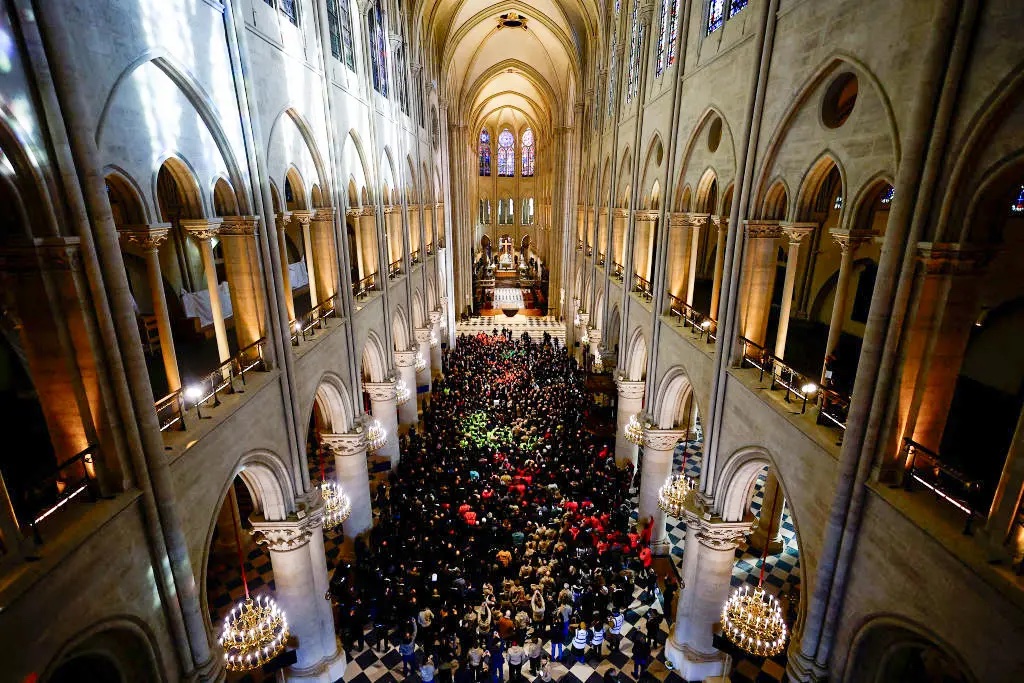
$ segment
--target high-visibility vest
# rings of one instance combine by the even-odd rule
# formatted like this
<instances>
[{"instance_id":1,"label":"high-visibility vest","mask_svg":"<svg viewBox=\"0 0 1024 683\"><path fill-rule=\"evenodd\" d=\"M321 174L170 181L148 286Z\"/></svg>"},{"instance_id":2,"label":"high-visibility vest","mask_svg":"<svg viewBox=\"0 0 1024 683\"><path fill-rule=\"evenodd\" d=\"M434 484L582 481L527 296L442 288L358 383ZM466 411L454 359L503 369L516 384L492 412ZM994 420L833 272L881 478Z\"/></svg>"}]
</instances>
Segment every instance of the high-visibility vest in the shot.
<instances>
[{"instance_id":1,"label":"high-visibility vest","mask_svg":"<svg viewBox=\"0 0 1024 683\"><path fill-rule=\"evenodd\" d=\"M612 616L612 622L611 633L618 635L620 634L624 619L623 615L619 614Z\"/></svg>"},{"instance_id":2,"label":"high-visibility vest","mask_svg":"<svg viewBox=\"0 0 1024 683\"><path fill-rule=\"evenodd\" d=\"M587 629L581 629L577 628L575 632L572 644L573 648L582 650L587 646Z\"/></svg>"}]
</instances>

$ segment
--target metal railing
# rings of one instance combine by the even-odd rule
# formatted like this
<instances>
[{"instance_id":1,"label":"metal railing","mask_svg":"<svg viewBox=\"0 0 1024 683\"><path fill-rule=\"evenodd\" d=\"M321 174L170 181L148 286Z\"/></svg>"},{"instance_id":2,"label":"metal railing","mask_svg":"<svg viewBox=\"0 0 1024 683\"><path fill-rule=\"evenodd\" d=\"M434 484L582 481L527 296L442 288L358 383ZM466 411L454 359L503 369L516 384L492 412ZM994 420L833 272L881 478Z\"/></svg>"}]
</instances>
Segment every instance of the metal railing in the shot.
<instances>
[{"instance_id":1,"label":"metal railing","mask_svg":"<svg viewBox=\"0 0 1024 683\"><path fill-rule=\"evenodd\" d=\"M743 357L740 366L748 366L759 370L761 382L767 374L771 379L769 390L785 389L784 401L791 402L794 397L802 403L801 413L806 412L808 402L817 407L816 423L845 432L847 415L849 408L849 396L831 389L821 387L811 378L799 372L769 352L762 346L741 336L739 340L743 345Z\"/></svg>"},{"instance_id":2,"label":"metal railing","mask_svg":"<svg viewBox=\"0 0 1024 683\"><path fill-rule=\"evenodd\" d=\"M599 252L598 254L597 265L604 267L606 258L604 253Z\"/></svg>"},{"instance_id":3,"label":"metal railing","mask_svg":"<svg viewBox=\"0 0 1024 683\"><path fill-rule=\"evenodd\" d=\"M615 279L621 282L624 277L624 266L621 264L613 261L612 265L612 269L611 276Z\"/></svg>"},{"instance_id":4,"label":"metal railing","mask_svg":"<svg viewBox=\"0 0 1024 683\"><path fill-rule=\"evenodd\" d=\"M356 300L360 300L366 298L370 292L378 291L377 282L377 277L378 273L375 272L352 284L353 295Z\"/></svg>"},{"instance_id":5,"label":"metal railing","mask_svg":"<svg viewBox=\"0 0 1024 683\"><path fill-rule=\"evenodd\" d=\"M412 264L417 264L421 263L421 252L418 248L417 250L412 251L410 255Z\"/></svg>"},{"instance_id":6,"label":"metal railing","mask_svg":"<svg viewBox=\"0 0 1024 683\"><path fill-rule=\"evenodd\" d=\"M579 240L576 245L576 251L583 251L584 247L584 242L581 240Z\"/></svg>"},{"instance_id":7,"label":"metal railing","mask_svg":"<svg viewBox=\"0 0 1024 683\"><path fill-rule=\"evenodd\" d=\"M587 246L585 250L585 254L588 258L592 256L593 254L593 247L591 246Z\"/></svg>"},{"instance_id":8,"label":"metal railing","mask_svg":"<svg viewBox=\"0 0 1024 683\"><path fill-rule=\"evenodd\" d=\"M936 498L953 506L966 515L963 535L971 535L975 517L984 519L985 515L977 510L976 499L982 488L982 481L969 479L965 474L941 461L939 454L916 442L909 438L905 438L902 451L907 463L903 481L903 488L909 492L913 491L915 482L920 484L932 492Z\"/></svg>"},{"instance_id":9,"label":"metal railing","mask_svg":"<svg viewBox=\"0 0 1024 683\"><path fill-rule=\"evenodd\" d=\"M298 345L300 340L306 341L307 336L313 336L316 329L324 329L326 325L326 319L339 317L337 308L338 298L335 294L312 309L300 319L291 321L291 340L294 345Z\"/></svg>"},{"instance_id":10,"label":"metal railing","mask_svg":"<svg viewBox=\"0 0 1024 683\"><path fill-rule=\"evenodd\" d=\"M434 254L434 249L433 242L431 242L426 245L425 250L426 254L428 257Z\"/></svg>"},{"instance_id":11,"label":"metal railing","mask_svg":"<svg viewBox=\"0 0 1024 683\"><path fill-rule=\"evenodd\" d=\"M51 472L34 483L33 487L29 490L25 504L21 506L23 514L28 518L27 524L37 545L43 545L43 539L39 529L39 524L79 496L90 502L95 502L98 497L95 476L94 459L99 449L95 444L90 444L87 448L59 465Z\"/></svg>"},{"instance_id":12,"label":"metal railing","mask_svg":"<svg viewBox=\"0 0 1024 683\"><path fill-rule=\"evenodd\" d=\"M265 336L238 352L235 356L221 364L211 372L189 383L184 387L158 400L154 405L162 432L174 427L180 430L187 429L185 418L187 408L201 406L212 397L215 407L220 405L219 393L240 393L245 391L235 383L239 382L243 388L246 383L246 374L253 370L263 370L267 368L264 355ZM201 417L197 409L197 417Z\"/></svg>"},{"instance_id":13,"label":"metal railing","mask_svg":"<svg viewBox=\"0 0 1024 683\"><path fill-rule=\"evenodd\" d=\"M392 262L388 266L388 275L389 279L394 279L403 273L401 268L402 262L401 258Z\"/></svg>"},{"instance_id":14,"label":"metal railing","mask_svg":"<svg viewBox=\"0 0 1024 683\"><path fill-rule=\"evenodd\" d=\"M676 319L676 324L684 328L690 328L695 336L699 339L704 339L709 345L717 340L717 321L705 314L698 311L674 295L669 295L670 302L669 315L670 320Z\"/></svg>"},{"instance_id":15,"label":"metal railing","mask_svg":"<svg viewBox=\"0 0 1024 683\"><path fill-rule=\"evenodd\" d=\"M633 288L633 292L638 293L648 302L652 300L653 294L653 284L638 274L634 274Z\"/></svg>"}]
</instances>

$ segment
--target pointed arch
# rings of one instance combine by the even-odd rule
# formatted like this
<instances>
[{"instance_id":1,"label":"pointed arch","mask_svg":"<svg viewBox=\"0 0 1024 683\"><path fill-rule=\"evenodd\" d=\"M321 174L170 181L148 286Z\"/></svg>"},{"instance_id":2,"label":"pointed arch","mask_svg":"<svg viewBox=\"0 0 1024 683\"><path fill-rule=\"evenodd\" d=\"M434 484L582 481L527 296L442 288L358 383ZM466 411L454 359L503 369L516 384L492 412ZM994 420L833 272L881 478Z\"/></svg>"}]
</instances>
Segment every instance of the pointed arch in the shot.
<instances>
[{"instance_id":1,"label":"pointed arch","mask_svg":"<svg viewBox=\"0 0 1024 683\"><path fill-rule=\"evenodd\" d=\"M380 337L372 330L368 333L361 356L362 381L379 382L385 381L389 366Z\"/></svg>"},{"instance_id":2,"label":"pointed arch","mask_svg":"<svg viewBox=\"0 0 1024 683\"><path fill-rule=\"evenodd\" d=\"M646 338L641 327L636 327L632 334L627 349L627 354L625 358L625 369L627 378L632 381L646 380L647 370L648 346Z\"/></svg>"},{"instance_id":3,"label":"pointed arch","mask_svg":"<svg viewBox=\"0 0 1024 683\"><path fill-rule=\"evenodd\" d=\"M786 220L789 215L789 191L784 179L778 178L771 186L766 194L761 213L761 218L768 220Z\"/></svg>"}]
</instances>

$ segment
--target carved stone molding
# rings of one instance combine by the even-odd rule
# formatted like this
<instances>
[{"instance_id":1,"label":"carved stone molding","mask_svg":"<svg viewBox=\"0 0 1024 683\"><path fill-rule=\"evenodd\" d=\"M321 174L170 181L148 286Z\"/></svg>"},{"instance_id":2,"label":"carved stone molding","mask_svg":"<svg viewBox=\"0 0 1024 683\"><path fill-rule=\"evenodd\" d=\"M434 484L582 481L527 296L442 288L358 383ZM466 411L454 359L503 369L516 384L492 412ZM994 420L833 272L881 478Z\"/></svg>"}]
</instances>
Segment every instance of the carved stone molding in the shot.
<instances>
[{"instance_id":1,"label":"carved stone molding","mask_svg":"<svg viewBox=\"0 0 1024 683\"><path fill-rule=\"evenodd\" d=\"M585 329L589 323L590 315L589 313L582 312L579 313L580 327Z\"/></svg>"},{"instance_id":2,"label":"carved stone molding","mask_svg":"<svg viewBox=\"0 0 1024 683\"><path fill-rule=\"evenodd\" d=\"M592 345L600 343L601 339L601 331L595 328L590 328L588 331L588 335L590 339L590 344Z\"/></svg>"},{"instance_id":3,"label":"carved stone molding","mask_svg":"<svg viewBox=\"0 0 1024 683\"><path fill-rule=\"evenodd\" d=\"M942 243L918 242L918 260L923 264L925 273L929 275L975 275L980 273L991 257L992 252L988 249L957 243Z\"/></svg>"},{"instance_id":4,"label":"carved stone molding","mask_svg":"<svg viewBox=\"0 0 1024 683\"><path fill-rule=\"evenodd\" d=\"M752 522L727 522L699 519L696 536L701 545L714 550L725 551L734 550L739 544L753 529L756 525L756 520Z\"/></svg>"},{"instance_id":5,"label":"carved stone molding","mask_svg":"<svg viewBox=\"0 0 1024 683\"><path fill-rule=\"evenodd\" d=\"M612 214L613 218L628 218L629 214L628 209L617 207L612 208ZM607 215L608 211L606 207L601 213L604 215Z\"/></svg>"},{"instance_id":6,"label":"carved stone molding","mask_svg":"<svg viewBox=\"0 0 1024 683\"><path fill-rule=\"evenodd\" d=\"M615 381L617 388L619 397L627 399L639 399L643 397L645 388L645 381L635 381L618 378Z\"/></svg>"},{"instance_id":7,"label":"carved stone molding","mask_svg":"<svg viewBox=\"0 0 1024 683\"><path fill-rule=\"evenodd\" d=\"M321 440L335 456L342 456L365 455L367 448L367 438L365 433L361 430L342 434L320 434Z\"/></svg>"},{"instance_id":8,"label":"carved stone molding","mask_svg":"<svg viewBox=\"0 0 1024 683\"><path fill-rule=\"evenodd\" d=\"M312 219L313 212L308 210L293 210L291 214L292 221L298 223L303 226L308 225Z\"/></svg>"},{"instance_id":9,"label":"carved stone molding","mask_svg":"<svg viewBox=\"0 0 1024 683\"><path fill-rule=\"evenodd\" d=\"M259 216L251 215L253 216L228 216L224 218L219 230L220 236L257 236L259 224L261 220Z\"/></svg>"},{"instance_id":10,"label":"carved stone molding","mask_svg":"<svg viewBox=\"0 0 1024 683\"><path fill-rule=\"evenodd\" d=\"M710 223L716 230L721 231L723 230L727 231L729 226L729 216L722 216L712 215L708 218Z\"/></svg>"},{"instance_id":11,"label":"carved stone molding","mask_svg":"<svg viewBox=\"0 0 1024 683\"><path fill-rule=\"evenodd\" d=\"M334 207L322 207L314 210L314 213L311 220L319 222L322 221L333 222L338 210Z\"/></svg>"},{"instance_id":12,"label":"carved stone molding","mask_svg":"<svg viewBox=\"0 0 1024 683\"><path fill-rule=\"evenodd\" d=\"M300 520L273 522L265 522L253 521L253 529L252 534L257 544L265 547L272 552L287 552L301 548L309 543L316 520L308 516Z\"/></svg>"},{"instance_id":13,"label":"carved stone molding","mask_svg":"<svg viewBox=\"0 0 1024 683\"><path fill-rule=\"evenodd\" d=\"M635 210L634 214L636 221L654 221L658 219L659 215L659 211L655 210Z\"/></svg>"},{"instance_id":14,"label":"carved stone molding","mask_svg":"<svg viewBox=\"0 0 1024 683\"><path fill-rule=\"evenodd\" d=\"M51 237L47 238L17 239L9 241L0 248L0 272L8 273L50 271L66 271L79 270L81 266L80 251L80 239L76 237Z\"/></svg>"},{"instance_id":15,"label":"carved stone molding","mask_svg":"<svg viewBox=\"0 0 1024 683\"><path fill-rule=\"evenodd\" d=\"M371 217L376 215L376 209L373 205L369 205L361 208L361 215L364 217Z\"/></svg>"},{"instance_id":16,"label":"carved stone molding","mask_svg":"<svg viewBox=\"0 0 1024 683\"><path fill-rule=\"evenodd\" d=\"M410 212L419 212L420 208L420 204L408 204L407 207Z\"/></svg>"},{"instance_id":17,"label":"carved stone molding","mask_svg":"<svg viewBox=\"0 0 1024 683\"><path fill-rule=\"evenodd\" d=\"M431 334L431 330L428 328L416 328L414 331L414 337L418 344L423 345L429 345L430 341Z\"/></svg>"},{"instance_id":18,"label":"carved stone molding","mask_svg":"<svg viewBox=\"0 0 1024 683\"><path fill-rule=\"evenodd\" d=\"M689 213L689 221L691 226L699 228L708 225L711 220L711 215L706 213Z\"/></svg>"},{"instance_id":19,"label":"carved stone molding","mask_svg":"<svg viewBox=\"0 0 1024 683\"><path fill-rule=\"evenodd\" d=\"M407 350L405 351L394 351L395 366L399 367L414 367L415 365L417 354L415 350Z\"/></svg>"},{"instance_id":20,"label":"carved stone molding","mask_svg":"<svg viewBox=\"0 0 1024 683\"><path fill-rule=\"evenodd\" d=\"M358 219L362 214L362 208L351 208L346 210L346 218Z\"/></svg>"},{"instance_id":21,"label":"carved stone molding","mask_svg":"<svg viewBox=\"0 0 1024 683\"><path fill-rule=\"evenodd\" d=\"M286 229L287 225L291 222L291 212L283 212L275 214L275 224L277 228L281 230Z\"/></svg>"},{"instance_id":22,"label":"carved stone molding","mask_svg":"<svg viewBox=\"0 0 1024 683\"><path fill-rule=\"evenodd\" d=\"M428 313L428 317L432 325L436 324L441 320L442 314L440 310L435 310Z\"/></svg>"},{"instance_id":23,"label":"carved stone molding","mask_svg":"<svg viewBox=\"0 0 1024 683\"><path fill-rule=\"evenodd\" d=\"M393 214L400 213L402 206L389 204L384 206L384 211L385 215L389 215Z\"/></svg>"},{"instance_id":24,"label":"carved stone molding","mask_svg":"<svg viewBox=\"0 0 1024 683\"><path fill-rule=\"evenodd\" d=\"M850 252L855 253L858 248L872 239L873 235L862 233L858 233L842 230L832 229L829 232L833 242L837 245L842 253Z\"/></svg>"},{"instance_id":25,"label":"carved stone molding","mask_svg":"<svg viewBox=\"0 0 1024 683\"><path fill-rule=\"evenodd\" d=\"M796 244L802 241L803 238L813 233L817 227L817 223L780 223L781 230L788 239L790 244Z\"/></svg>"},{"instance_id":26,"label":"carved stone molding","mask_svg":"<svg viewBox=\"0 0 1024 683\"><path fill-rule=\"evenodd\" d=\"M745 237L749 239L775 239L781 237L782 231L777 221L744 221L744 227Z\"/></svg>"},{"instance_id":27,"label":"carved stone molding","mask_svg":"<svg viewBox=\"0 0 1024 683\"><path fill-rule=\"evenodd\" d=\"M673 212L669 214L669 222L670 228L680 228L688 226L690 222L689 214L681 212Z\"/></svg>"},{"instance_id":28,"label":"carved stone molding","mask_svg":"<svg viewBox=\"0 0 1024 683\"><path fill-rule=\"evenodd\" d=\"M364 382L364 388L370 396L371 400L378 402L395 401L396 397L396 393L395 380L381 382Z\"/></svg>"},{"instance_id":29,"label":"carved stone molding","mask_svg":"<svg viewBox=\"0 0 1024 683\"><path fill-rule=\"evenodd\" d=\"M645 428L643 431L643 438L644 446L653 450L669 452L673 451L677 443L685 437L685 430L667 429L649 429Z\"/></svg>"},{"instance_id":30,"label":"carved stone molding","mask_svg":"<svg viewBox=\"0 0 1024 683\"><path fill-rule=\"evenodd\" d=\"M167 223L159 223L155 224L127 225L117 229L122 240L133 244L144 250L156 250L169 236L171 224Z\"/></svg>"},{"instance_id":31,"label":"carved stone molding","mask_svg":"<svg viewBox=\"0 0 1024 683\"><path fill-rule=\"evenodd\" d=\"M188 233L193 238L201 242L211 239L219 234L220 229L223 219L219 218L203 218L201 219L180 219L180 224Z\"/></svg>"}]
</instances>

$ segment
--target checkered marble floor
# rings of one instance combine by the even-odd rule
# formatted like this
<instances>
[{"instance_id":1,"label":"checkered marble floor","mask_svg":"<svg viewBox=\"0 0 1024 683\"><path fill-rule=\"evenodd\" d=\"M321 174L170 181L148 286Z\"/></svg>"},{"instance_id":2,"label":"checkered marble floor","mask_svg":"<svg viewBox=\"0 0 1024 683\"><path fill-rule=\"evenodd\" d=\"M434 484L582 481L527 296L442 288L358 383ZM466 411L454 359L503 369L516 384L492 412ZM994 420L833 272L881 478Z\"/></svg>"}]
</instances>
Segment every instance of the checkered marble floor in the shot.
<instances>
[{"instance_id":1,"label":"checkered marble floor","mask_svg":"<svg viewBox=\"0 0 1024 683\"><path fill-rule=\"evenodd\" d=\"M548 332L552 337L557 338L563 345L565 340L565 324L558 322L557 318L552 316L525 316L520 313L511 318L504 316L483 316L471 318L465 322L457 322L456 329L457 334L476 334L483 332L490 334L494 329L508 328L512 330L513 338L518 338L523 332L527 332L535 339L540 339L544 332Z\"/></svg>"}]
</instances>

